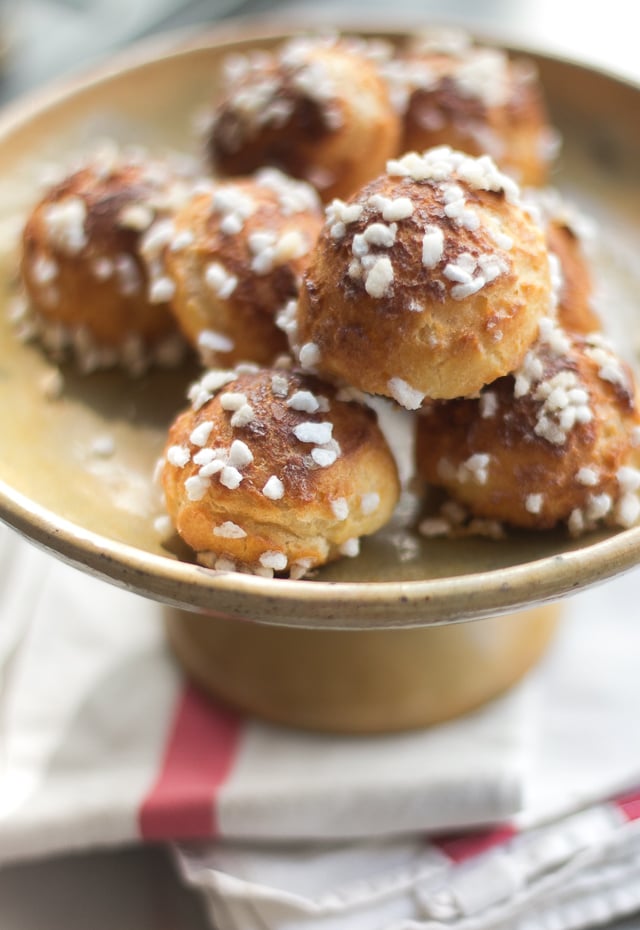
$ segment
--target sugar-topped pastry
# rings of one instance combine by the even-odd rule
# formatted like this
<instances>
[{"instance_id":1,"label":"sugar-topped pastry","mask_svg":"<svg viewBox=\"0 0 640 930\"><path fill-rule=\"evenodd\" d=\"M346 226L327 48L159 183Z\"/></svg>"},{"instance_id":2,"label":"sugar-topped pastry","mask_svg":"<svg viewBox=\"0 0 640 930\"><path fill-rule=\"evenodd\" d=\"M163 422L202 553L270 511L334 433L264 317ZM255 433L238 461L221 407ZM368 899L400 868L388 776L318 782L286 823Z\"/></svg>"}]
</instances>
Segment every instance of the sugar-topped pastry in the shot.
<instances>
[{"instance_id":1,"label":"sugar-topped pastry","mask_svg":"<svg viewBox=\"0 0 640 930\"><path fill-rule=\"evenodd\" d=\"M232 175L249 174L262 165L273 165L312 184L324 199L348 195L382 170L387 159L398 152L400 121L390 102L387 86L362 42L316 37L292 39L272 51L253 51L243 56L235 55L227 60L224 96L214 111L207 141L209 157L217 173Z\"/></svg>"},{"instance_id":2,"label":"sugar-topped pastry","mask_svg":"<svg viewBox=\"0 0 640 930\"><path fill-rule=\"evenodd\" d=\"M339 399L334 388L311 376L285 369L241 366L235 370L209 370L190 390L191 406L176 419L170 429L160 473L169 515L180 537L192 548L203 565L220 570L241 570L266 575L285 573L296 578L333 559L358 554L360 537L374 532L388 520L400 494L395 460L377 424L376 414L364 404Z\"/></svg>"},{"instance_id":3,"label":"sugar-topped pastry","mask_svg":"<svg viewBox=\"0 0 640 930\"><path fill-rule=\"evenodd\" d=\"M550 319L542 320L539 339L515 372L485 387L477 397L430 404L417 417L416 457L418 474L429 483L445 489L455 501L465 506L474 517L493 520L536 531L565 523L575 536L600 524L629 527L640 519L640 416L637 391L631 371L599 333L587 336L569 334ZM432 530L435 522L426 520L426 530Z\"/></svg>"},{"instance_id":4,"label":"sugar-topped pastry","mask_svg":"<svg viewBox=\"0 0 640 930\"><path fill-rule=\"evenodd\" d=\"M555 301L544 234L521 203L519 187L486 156L473 158L444 146L420 154L410 153L388 163L387 171L347 201L336 200L327 207L327 220L308 265L298 304L281 318L303 366L370 393L391 397L409 409L417 409L425 398L451 398L470 394L517 367L536 338L540 318L548 314Z\"/></svg>"},{"instance_id":5,"label":"sugar-topped pastry","mask_svg":"<svg viewBox=\"0 0 640 930\"><path fill-rule=\"evenodd\" d=\"M557 136L550 127L542 92L533 63L520 58L510 57L505 50L475 43L467 33L451 30L430 30L414 39L399 55L380 65L389 85L392 99L403 121L402 151L421 150L446 143L471 155L489 154L501 168L523 185L540 185L546 183L550 166L557 149Z\"/></svg>"},{"instance_id":6,"label":"sugar-topped pastry","mask_svg":"<svg viewBox=\"0 0 640 930\"><path fill-rule=\"evenodd\" d=\"M298 295L302 275L322 224L323 217L316 191L308 184L289 178L276 169L264 168L251 177L204 184L173 218L170 234L162 239L162 272L172 284L174 313L186 338L199 352L205 364L229 366L242 360L268 364L288 349L286 337L275 321L276 315L287 302ZM147 249L157 234L153 227L145 244Z\"/></svg>"},{"instance_id":7,"label":"sugar-topped pastry","mask_svg":"<svg viewBox=\"0 0 640 930\"><path fill-rule=\"evenodd\" d=\"M48 190L29 215L22 236L21 275L37 336L56 357L73 356L83 372L120 364L135 374L144 371L151 364L174 364L183 357L185 345L169 307L174 288L168 278L151 279L141 252L141 241L149 227L161 217L168 216L186 196L191 182L167 161L152 160L141 154L128 155L105 149Z\"/></svg>"},{"instance_id":8,"label":"sugar-topped pastry","mask_svg":"<svg viewBox=\"0 0 640 930\"><path fill-rule=\"evenodd\" d=\"M524 192L528 208L534 212L545 231L548 248L553 260L557 260L555 271L558 277L557 289L558 293L557 317L560 324L569 331L586 334L601 330L603 325L598 309L597 290L593 271L597 242L597 229L594 222L554 188L546 188L537 190L530 189Z\"/></svg>"}]
</instances>

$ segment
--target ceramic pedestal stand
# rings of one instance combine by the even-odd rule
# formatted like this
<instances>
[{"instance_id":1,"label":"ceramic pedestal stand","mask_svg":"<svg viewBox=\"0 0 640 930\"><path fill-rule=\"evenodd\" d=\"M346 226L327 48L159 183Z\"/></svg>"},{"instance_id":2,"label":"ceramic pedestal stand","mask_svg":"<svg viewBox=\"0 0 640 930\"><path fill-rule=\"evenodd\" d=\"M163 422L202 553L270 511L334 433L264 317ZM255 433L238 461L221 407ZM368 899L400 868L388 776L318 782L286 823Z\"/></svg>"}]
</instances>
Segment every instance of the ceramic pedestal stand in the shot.
<instances>
[{"instance_id":1,"label":"ceramic pedestal stand","mask_svg":"<svg viewBox=\"0 0 640 930\"><path fill-rule=\"evenodd\" d=\"M352 630L305 629L220 618L176 610L167 610L167 631L174 653L189 677L211 694L252 715L290 726L336 732L387 732L426 726L463 714L503 692L519 680L539 660L551 639L561 606L556 604L471 622L400 629Z\"/></svg>"}]
</instances>

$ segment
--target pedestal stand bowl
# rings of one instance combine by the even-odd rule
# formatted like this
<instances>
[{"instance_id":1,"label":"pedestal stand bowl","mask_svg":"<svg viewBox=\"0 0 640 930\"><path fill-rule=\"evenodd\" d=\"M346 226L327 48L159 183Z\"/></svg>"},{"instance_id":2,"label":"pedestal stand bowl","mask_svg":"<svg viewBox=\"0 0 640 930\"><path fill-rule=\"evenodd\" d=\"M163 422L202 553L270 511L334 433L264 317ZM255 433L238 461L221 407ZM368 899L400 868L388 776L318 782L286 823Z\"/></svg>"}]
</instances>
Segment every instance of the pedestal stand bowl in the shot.
<instances>
[{"instance_id":1,"label":"pedestal stand bowl","mask_svg":"<svg viewBox=\"0 0 640 930\"><path fill-rule=\"evenodd\" d=\"M394 525L363 543L361 556L328 566L311 579L296 581L208 571L192 562L180 546L163 544L152 526L160 508L151 477L170 419L183 405L194 368L150 373L136 380L115 371L84 376L65 366L62 395L48 400L41 387L52 366L37 345L19 343L6 313L16 276L15 240L46 162L64 163L103 136L155 150L196 151L193 116L215 96L221 59L230 52L282 41L282 30L234 24L198 37L171 36L134 50L98 71L13 106L0 119L0 220L6 251L2 264L3 308L0 318L0 517L34 542L76 566L166 605L168 638L187 675L239 708L287 724L340 731L386 731L429 724L467 711L511 686L540 658L551 636L561 598L633 567L640 559L640 527L570 539L565 533L511 534L508 539L424 540ZM617 318L606 321L623 347L640 322L640 269L632 260L640 251L640 89L608 75L527 50L538 67L553 122L564 138L555 185L599 222L603 233L599 269L611 290ZM96 438L108 436L114 451L108 458L97 453Z\"/></svg>"}]
</instances>

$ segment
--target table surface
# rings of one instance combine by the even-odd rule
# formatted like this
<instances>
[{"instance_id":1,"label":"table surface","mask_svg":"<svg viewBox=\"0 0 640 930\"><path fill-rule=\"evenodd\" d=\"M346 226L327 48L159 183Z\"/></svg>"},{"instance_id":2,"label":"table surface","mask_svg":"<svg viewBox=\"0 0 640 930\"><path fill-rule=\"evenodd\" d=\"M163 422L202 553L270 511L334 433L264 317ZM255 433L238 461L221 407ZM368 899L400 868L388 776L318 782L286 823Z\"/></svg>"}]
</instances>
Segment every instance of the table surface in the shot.
<instances>
[{"instance_id":1,"label":"table surface","mask_svg":"<svg viewBox=\"0 0 640 930\"><path fill-rule=\"evenodd\" d=\"M5 103L69 71L75 71L144 36L169 29L214 22L232 16L299 14L327 25L358 19L366 9L367 22L392 23L402 28L444 22L462 25L488 36L579 60L640 82L640 66L635 29L622 27L631 9L626 0L608 0L605 17L594 0L484 0L394 0L392 21L387 0L336 0L272 3L267 0L122 0L23 0L0 9L0 50L4 70L0 78L0 103ZM0 869L0 927L4 930L142 930L211 930L199 898L177 880L168 851L161 848L98 851ZM640 917L616 924L616 930L640 930Z\"/></svg>"}]
</instances>

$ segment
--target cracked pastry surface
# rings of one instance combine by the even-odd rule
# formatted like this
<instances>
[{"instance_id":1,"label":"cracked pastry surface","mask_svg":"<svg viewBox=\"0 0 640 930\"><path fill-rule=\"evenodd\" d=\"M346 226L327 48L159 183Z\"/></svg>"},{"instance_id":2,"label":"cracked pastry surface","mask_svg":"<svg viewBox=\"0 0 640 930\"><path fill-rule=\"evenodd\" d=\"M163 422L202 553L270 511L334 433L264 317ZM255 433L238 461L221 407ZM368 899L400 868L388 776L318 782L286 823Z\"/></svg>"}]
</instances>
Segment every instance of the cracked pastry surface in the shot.
<instances>
[{"instance_id":1,"label":"cracked pastry surface","mask_svg":"<svg viewBox=\"0 0 640 930\"><path fill-rule=\"evenodd\" d=\"M521 203L519 187L486 156L474 159L444 146L389 162L386 173L367 185L347 202L336 200L327 209L327 219L304 276L300 299L284 322L304 367L310 362L318 373L371 393L392 397L408 409L417 409L425 398L449 398L471 394L518 366L537 335L539 318L548 314L555 301L544 234Z\"/></svg>"},{"instance_id":2,"label":"cracked pastry surface","mask_svg":"<svg viewBox=\"0 0 640 930\"><path fill-rule=\"evenodd\" d=\"M322 214L316 193L308 184L288 178L276 169L263 169L251 177L200 185L200 190L175 215L170 236L163 252L164 271L174 286L173 310L183 332L207 365L232 365L240 361L268 364L288 348L286 338L275 322L276 314L286 302L298 294L302 274L322 223Z\"/></svg>"},{"instance_id":3,"label":"cracked pastry surface","mask_svg":"<svg viewBox=\"0 0 640 930\"><path fill-rule=\"evenodd\" d=\"M210 370L190 389L191 406L171 425L160 474L168 512L179 535L195 551L201 564L221 570L242 570L268 575L285 572L300 578L311 569L343 555L357 556L360 537L374 532L388 520L400 494L395 460L370 408L356 402L340 400L334 388L309 375L283 369L253 369L244 365L237 371Z\"/></svg>"},{"instance_id":4,"label":"cracked pastry surface","mask_svg":"<svg viewBox=\"0 0 640 930\"><path fill-rule=\"evenodd\" d=\"M418 475L433 485L444 488L454 500L466 506L472 515L534 530L548 529L564 522L575 536L600 524L626 527L636 523L640 515L640 418L637 389L630 369L599 334L585 336L568 334L551 320L544 320L540 337L518 370L483 389L477 397L429 404L416 419L416 458Z\"/></svg>"},{"instance_id":5,"label":"cracked pastry surface","mask_svg":"<svg viewBox=\"0 0 640 930\"><path fill-rule=\"evenodd\" d=\"M386 160L397 153L401 122L390 102L387 86L367 52L367 44L362 41L328 38L296 38L271 51L261 51L234 57L227 62L225 95L214 111L206 144L210 160L217 174L248 174L265 165L274 165L287 173L312 183L324 200L337 196L346 196L383 170Z\"/></svg>"}]
</instances>

